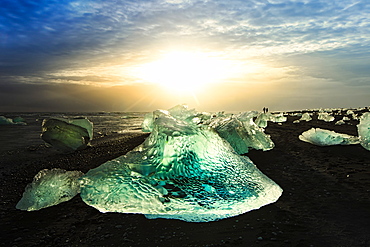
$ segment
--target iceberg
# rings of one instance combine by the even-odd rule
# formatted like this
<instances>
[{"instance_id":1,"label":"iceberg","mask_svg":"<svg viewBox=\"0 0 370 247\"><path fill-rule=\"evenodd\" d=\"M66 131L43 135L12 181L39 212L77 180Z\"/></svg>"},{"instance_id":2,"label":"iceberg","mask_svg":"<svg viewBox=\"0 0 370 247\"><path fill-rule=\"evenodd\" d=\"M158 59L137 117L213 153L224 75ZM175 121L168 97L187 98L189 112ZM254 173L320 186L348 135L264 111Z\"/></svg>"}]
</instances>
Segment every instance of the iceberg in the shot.
<instances>
[{"instance_id":1,"label":"iceberg","mask_svg":"<svg viewBox=\"0 0 370 247\"><path fill-rule=\"evenodd\" d=\"M333 116L326 112L319 112L318 115L318 120L322 120L328 122L334 121L335 118Z\"/></svg>"},{"instance_id":2,"label":"iceberg","mask_svg":"<svg viewBox=\"0 0 370 247\"><path fill-rule=\"evenodd\" d=\"M274 148L274 144L269 135L264 133L264 129L257 126L253 121L254 112L251 112L248 117L248 113L243 113L238 116L234 116L223 118L217 118L208 124L212 128L224 139L231 145L238 154L244 154L248 153L249 149L253 149L266 151Z\"/></svg>"},{"instance_id":3,"label":"iceberg","mask_svg":"<svg viewBox=\"0 0 370 247\"><path fill-rule=\"evenodd\" d=\"M266 128L268 123L266 122L270 119L271 113L259 113L255 121L255 123L258 127L265 128Z\"/></svg>"},{"instance_id":4,"label":"iceberg","mask_svg":"<svg viewBox=\"0 0 370 247\"><path fill-rule=\"evenodd\" d=\"M88 119L84 118L67 119L61 118L52 118L43 120L42 127L42 131L41 138L47 143L59 150L65 152L69 152L86 148L89 144L93 137L93 124Z\"/></svg>"},{"instance_id":5,"label":"iceberg","mask_svg":"<svg viewBox=\"0 0 370 247\"><path fill-rule=\"evenodd\" d=\"M283 113L280 113L276 114L271 114L269 120L269 121L277 123L282 123L287 121L287 117L285 117Z\"/></svg>"},{"instance_id":6,"label":"iceberg","mask_svg":"<svg viewBox=\"0 0 370 247\"><path fill-rule=\"evenodd\" d=\"M335 124L336 125L341 125L346 124L343 119L342 120L338 120Z\"/></svg>"},{"instance_id":7,"label":"iceberg","mask_svg":"<svg viewBox=\"0 0 370 247\"><path fill-rule=\"evenodd\" d=\"M182 113L177 118L171 115L171 111L155 111L150 136L139 146L125 155L107 162L96 168L89 171L79 179L81 188L80 196L85 203L103 212L138 213L143 214L150 219L160 218L177 219L189 222L205 222L214 221L238 215L274 202L281 196L282 190L279 186L260 171L248 157L238 155L226 140L222 138L208 125L198 124L193 121L197 114L191 113L187 116ZM231 124L241 124L233 118L229 120Z\"/></svg>"},{"instance_id":8,"label":"iceberg","mask_svg":"<svg viewBox=\"0 0 370 247\"><path fill-rule=\"evenodd\" d=\"M13 120L9 118L3 117L5 116L0 116L0 125L10 125L14 124Z\"/></svg>"},{"instance_id":9,"label":"iceberg","mask_svg":"<svg viewBox=\"0 0 370 247\"><path fill-rule=\"evenodd\" d=\"M369 112L365 112L360 118L360 122L357 126L357 127L359 138L360 143L365 149L370 150L370 114Z\"/></svg>"},{"instance_id":10,"label":"iceberg","mask_svg":"<svg viewBox=\"0 0 370 247\"><path fill-rule=\"evenodd\" d=\"M299 120L300 121L311 121L312 119L309 113L306 112L305 114L304 112Z\"/></svg>"},{"instance_id":11,"label":"iceberg","mask_svg":"<svg viewBox=\"0 0 370 247\"><path fill-rule=\"evenodd\" d=\"M345 134L337 133L336 132L324 129L316 128L311 128L311 129L302 133L299 137L300 140L306 142L316 145L321 146L342 145L348 145L356 144L360 143L358 137Z\"/></svg>"},{"instance_id":12,"label":"iceberg","mask_svg":"<svg viewBox=\"0 0 370 247\"><path fill-rule=\"evenodd\" d=\"M19 116L17 118L16 116L13 120L13 121L15 124L26 125L26 123L25 119Z\"/></svg>"},{"instance_id":13,"label":"iceberg","mask_svg":"<svg viewBox=\"0 0 370 247\"><path fill-rule=\"evenodd\" d=\"M0 125L27 125L27 124L23 118L19 117L17 117L13 119L4 117L5 116L0 116Z\"/></svg>"},{"instance_id":14,"label":"iceberg","mask_svg":"<svg viewBox=\"0 0 370 247\"><path fill-rule=\"evenodd\" d=\"M55 205L69 200L79 193L79 185L78 178L84 174L79 171L68 171L61 169L54 168L50 170L46 169L42 170L34 177L33 182L27 185L23 194L23 196L16 206L17 209L31 211L37 210Z\"/></svg>"},{"instance_id":15,"label":"iceberg","mask_svg":"<svg viewBox=\"0 0 370 247\"><path fill-rule=\"evenodd\" d=\"M312 119L309 113L305 112L307 113L304 113L302 114L300 119L292 121L294 122L292 123L300 123L302 121L307 121L307 122L312 120Z\"/></svg>"}]
</instances>

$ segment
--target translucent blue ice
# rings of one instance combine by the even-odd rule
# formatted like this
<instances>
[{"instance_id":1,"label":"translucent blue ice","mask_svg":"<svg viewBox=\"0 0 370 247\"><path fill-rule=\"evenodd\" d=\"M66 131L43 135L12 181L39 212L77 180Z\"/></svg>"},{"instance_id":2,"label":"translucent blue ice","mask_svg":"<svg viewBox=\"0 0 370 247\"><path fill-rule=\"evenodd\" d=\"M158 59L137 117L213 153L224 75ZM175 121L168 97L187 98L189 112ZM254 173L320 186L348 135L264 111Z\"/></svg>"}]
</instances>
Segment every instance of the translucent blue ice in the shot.
<instances>
[{"instance_id":1,"label":"translucent blue ice","mask_svg":"<svg viewBox=\"0 0 370 247\"><path fill-rule=\"evenodd\" d=\"M316 145L321 146L342 145L347 145L356 144L360 143L358 137L345 134L337 133L333 131L317 128L311 128L311 129L302 133L299 137L300 140Z\"/></svg>"},{"instance_id":2,"label":"translucent blue ice","mask_svg":"<svg viewBox=\"0 0 370 247\"><path fill-rule=\"evenodd\" d=\"M192 222L205 222L218 220L244 213L276 201L280 197L282 190L279 186L260 171L256 167L248 157L238 155L226 140L220 137L213 128L194 120L198 114L191 113L187 116L182 113L180 117L175 118L167 111L153 112L151 133L144 143L125 155L105 163L82 176L80 180L81 188L81 196L84 202L103 212L142 213L148 218L162 218L177 219Z\"/></svg>"},{"instance_id":3,"label":"translucent blue ice","mask_svg":"<svg viewBox=\"0 0 370 247\"><path fill-rule=\"evenodd\" d=\"M23 195L23 196L16 206L17 209L32 211L37 210L55 205L69 200L79 193L79 185L78 178L84 174L79 171L68 171L60 169L55 169L50 170L46 169L40 171L34 178L32 183L28 184Z\"/></svg>"}]
</instances>

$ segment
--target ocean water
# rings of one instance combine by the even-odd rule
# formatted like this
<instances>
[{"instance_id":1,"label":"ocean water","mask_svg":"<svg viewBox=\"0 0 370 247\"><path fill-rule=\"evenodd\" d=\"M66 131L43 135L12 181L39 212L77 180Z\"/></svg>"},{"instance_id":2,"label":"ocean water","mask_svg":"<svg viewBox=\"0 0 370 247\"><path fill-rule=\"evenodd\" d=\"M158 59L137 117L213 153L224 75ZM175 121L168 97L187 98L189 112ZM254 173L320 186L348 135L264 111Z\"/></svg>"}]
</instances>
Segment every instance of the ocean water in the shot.
<instances>
[{"instance_id":1,"label":"ocean water","mask_svg":"<svg viewBox=\"0 0 370 247\"><path fill-rule=\"evenodd\" d=\"M141 124L145 116L146 112L103 112L81 113L12 113L8 112L6 113L0 113L0 116L2 116L13 119L19 116L25 119L27 125L0 125L0 153L6 151L36 146L44 143L42 139L40 138L42 121L47 118L56 117L74 118L79 117L85 117L94 123L94 138L95 138L116 133L137 132L141 132Z\"/></svg>"}]
</instances>

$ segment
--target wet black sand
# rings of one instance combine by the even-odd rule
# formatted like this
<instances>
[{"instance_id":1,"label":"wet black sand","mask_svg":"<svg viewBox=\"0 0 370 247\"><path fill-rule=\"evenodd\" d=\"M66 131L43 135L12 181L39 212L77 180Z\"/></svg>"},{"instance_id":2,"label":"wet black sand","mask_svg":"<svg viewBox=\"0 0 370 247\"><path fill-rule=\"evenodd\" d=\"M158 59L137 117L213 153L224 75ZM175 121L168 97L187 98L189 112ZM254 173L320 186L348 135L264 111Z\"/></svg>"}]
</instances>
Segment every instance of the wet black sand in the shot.
<instances>
[{"instance_id":1,"label":"wet black sand","mask_svg":"<svg viewBox=\"0 0 370 247\"><path fill-rule=\"evenodd\" d=\"M22 149L0 153L0 194L1 198L0 211L1 246L370 246L370 152L359 145L322 147L303 142L298 139L299 134L313 127L329 129L337 132L357 135L356 121L351 121L352 125L340 125L314 120L297 124L291 122L299 117L289 117L288 122L282 124L270 123L266 130L276 145L275 149L265 152L252 150L248 155L256 166L283 188L283 194L277 202L239 216L215 222L203 223L189 223L176 220L166 220L162 219L150 220L141 215L110 213L102 213L87 205L77 196L68 202L38 211L28 212L18 210L14 207L21 197L25 187L39 170L47 168L62 168L68 170L80 170L84 172L125 153L144 141L148 134L137 133L112 135L94 140L92 147L70 154L61 154L43 145L36 145Z\"/></svg>"}]
</instances>

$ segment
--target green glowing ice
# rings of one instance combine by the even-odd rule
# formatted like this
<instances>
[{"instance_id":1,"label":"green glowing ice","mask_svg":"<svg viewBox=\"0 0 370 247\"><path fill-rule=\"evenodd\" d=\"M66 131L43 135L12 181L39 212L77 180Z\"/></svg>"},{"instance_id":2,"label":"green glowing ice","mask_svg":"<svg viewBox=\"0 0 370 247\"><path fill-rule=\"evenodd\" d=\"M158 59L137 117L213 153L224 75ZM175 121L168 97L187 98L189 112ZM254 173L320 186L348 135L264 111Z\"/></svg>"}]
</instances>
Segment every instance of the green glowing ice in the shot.
<instances>
[{"instance_id":1,"label":"green glowing ice","mask_svg":"<svg viewBox=\"0 0 370 247\"><path fill-rule=\"evenodd\" d=\"M256 167L248 157L238 155L226 140L220 137L213 128L195 121L195 117L188 116L185 120L175 118L167 111L158 111L154 114L150 136L146 139L144 143L125 155L104 164L90 171L80 178L81 190L81 196L84 202L103 212L142 213L148 218L161 218L178 219L191 222L204 222L213 221L241 214L276 201L280 197L282 190L279 186L260 171Z\"/></svg>"},{"instance_id":2,"label":"green glowing ice","mask_svg":"<svg viewBox=\"0 0 370 247\"><path fill-rule=\"evenodd\" d=\"M64 152L70 152L86 148L88 144L89 144L93 137L93 124L88 119L84 118L69 119L59 118L52 118L48 119L45 119L42 124L42 132L41 137L45 142L58 149Z\"/></svg>"}]
</instances>

